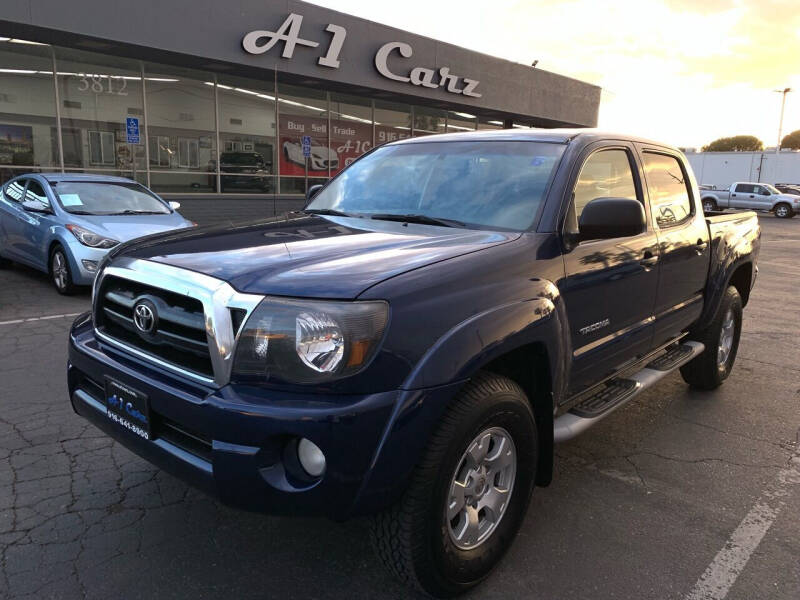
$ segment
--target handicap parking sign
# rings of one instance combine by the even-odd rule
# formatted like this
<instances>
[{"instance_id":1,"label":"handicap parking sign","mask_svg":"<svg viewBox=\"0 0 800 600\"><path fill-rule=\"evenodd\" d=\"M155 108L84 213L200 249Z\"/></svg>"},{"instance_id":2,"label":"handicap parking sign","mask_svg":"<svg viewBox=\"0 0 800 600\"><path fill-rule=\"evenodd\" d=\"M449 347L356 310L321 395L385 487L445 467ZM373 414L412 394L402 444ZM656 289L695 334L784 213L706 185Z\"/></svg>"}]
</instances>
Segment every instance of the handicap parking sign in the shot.
<instances>
[{"instance_id":1,"label":"handicap parking sign","mask_svg":"<svg viewBox=\"0 0 800 600\"><path fill-rule=\"evenodd\" d=\"M126 120L127 142L129 144L140 144L139 118L127 117Z\"/></svg>"},{"instance_id":2,"label":"handicap parking sign","mask_svg":"<svg viewBox=\"0 0 800 600\"><path fill-rule=\"evenodd\" d=\"M311 157L311 136L302 136L302 149L304 157Z\"/></svg>"}]
</instances>

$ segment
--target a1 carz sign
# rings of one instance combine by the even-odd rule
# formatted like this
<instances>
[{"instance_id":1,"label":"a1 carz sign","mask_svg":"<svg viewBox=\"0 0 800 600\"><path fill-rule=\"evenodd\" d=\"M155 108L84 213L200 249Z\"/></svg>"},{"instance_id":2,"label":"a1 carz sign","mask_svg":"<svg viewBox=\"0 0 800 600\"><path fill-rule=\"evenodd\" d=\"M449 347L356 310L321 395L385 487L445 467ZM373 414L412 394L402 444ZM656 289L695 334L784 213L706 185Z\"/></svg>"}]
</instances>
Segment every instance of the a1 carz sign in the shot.
<instances>
[{"instance_id":1,"label":"a1 carz sign","mask_svg":"<svg viewBox=\"0 0 800 600\"><path fill-rule=\"evenodd\" d=\"M440 88L449 93L478 98L483 95L476 91L480 81L450 73L449 66L438 67L416 66L407 71L399 72L392 71L388 65L389 58L394 54L404 59L410 59L413 55L412 46L404 42L392 41L384 44L379 48L374 57L374 64L378 72L387 79L422 87L436 89ZM242 46L246 52L256 55L266 53L279 43L283 43L281 57L292 59L296 46L315 48L321 46L319 42L300 37L303 16L292 12L275 31L257 30L247 33L242 40ZM340 66L339 56L348 32L344 27L330 23L324 30L331 34L327 47L317 61L320 66L336 69Z\"/></svg>"}]
</instances>

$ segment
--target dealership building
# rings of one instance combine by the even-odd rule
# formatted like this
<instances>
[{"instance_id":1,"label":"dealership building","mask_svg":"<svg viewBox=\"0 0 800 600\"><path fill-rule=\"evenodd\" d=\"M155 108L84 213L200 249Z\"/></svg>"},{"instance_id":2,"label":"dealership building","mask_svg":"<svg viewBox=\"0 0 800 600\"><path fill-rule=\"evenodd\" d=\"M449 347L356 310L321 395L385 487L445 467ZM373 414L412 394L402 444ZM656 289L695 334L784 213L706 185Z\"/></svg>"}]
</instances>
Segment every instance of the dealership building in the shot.
<instances>
[{"instance_id":1,"label":"dealership building","mask_svg":"<svg viewBox=\"0 0 800 600\"><path fill-rule=\"evenodd\" d=\"M11 0L0 7L0 181L30 170L115 174L134 178L168 197L178 196L185 201L227 198L272 198L303 194L306 186L329 177L374 146L392 140L440 133L516 127L596 126L601 88L538 68L506 61L303 2L188 0L141 0L133 4L100 0Z\"/></svg>"}]
</instances>

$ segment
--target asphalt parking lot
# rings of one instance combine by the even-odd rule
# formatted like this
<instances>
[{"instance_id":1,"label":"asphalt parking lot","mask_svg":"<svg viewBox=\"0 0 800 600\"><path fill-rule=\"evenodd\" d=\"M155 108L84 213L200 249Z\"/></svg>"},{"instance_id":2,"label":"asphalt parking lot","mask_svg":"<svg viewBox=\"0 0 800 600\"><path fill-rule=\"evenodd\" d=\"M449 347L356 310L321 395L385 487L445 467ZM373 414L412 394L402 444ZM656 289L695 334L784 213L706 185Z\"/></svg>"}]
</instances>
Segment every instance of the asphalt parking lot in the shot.
<instances>
[{"instance_id":1,"label":"asphalt parking lot","mask_svg":"<svg viewBox=\"0 0 800 600\"><path fill-rule=\"evenodd\" d=\"M691 392L676 373L575 441L558 447L555 480L547 489L537 489L520 536L497 572L469 598L671 598L800 599L800 363L799 357L800 219L782 220L764 216L759 280L747 308L739 354L732 377L715 393ZM89 292L65 300L53 291L44 275L18 266L0 275L0 598L401 598L410 594L383 571L371 552L365 522L339 524L320 519L280 518L244 513L224 507L143 461L73 414L67 398L65 378L66 338L71 316L89 307Z\"/></svg>"}]
</instances>

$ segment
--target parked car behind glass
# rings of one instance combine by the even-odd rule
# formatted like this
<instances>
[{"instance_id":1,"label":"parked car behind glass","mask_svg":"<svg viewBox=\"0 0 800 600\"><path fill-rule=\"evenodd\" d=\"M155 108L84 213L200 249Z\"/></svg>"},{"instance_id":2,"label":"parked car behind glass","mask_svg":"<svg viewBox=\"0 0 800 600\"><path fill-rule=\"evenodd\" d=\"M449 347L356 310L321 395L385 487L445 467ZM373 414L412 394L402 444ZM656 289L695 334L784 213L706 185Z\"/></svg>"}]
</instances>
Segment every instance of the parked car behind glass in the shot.
<instances>
[{"instance_id":1,"label":"parked car behind glass","mask_svg":"<svg viewBox=\"0 0 800 600\"><path fill-rule=\"evenodd\" d=\"M109 249L124 241L168 230L193 226L176 211L180 204L166 202L144 186L130 179L108 176L52 173L48 174L25 174L10 180L0 192L0 268L12 261L22 263L48 273L58 292L64 294L72 293L76 286L92 284L99 263Z\"/></svg>"}]
</instances>

